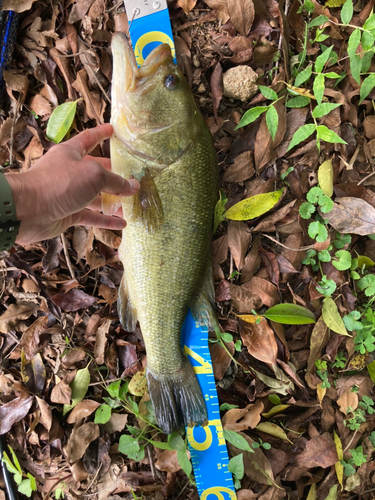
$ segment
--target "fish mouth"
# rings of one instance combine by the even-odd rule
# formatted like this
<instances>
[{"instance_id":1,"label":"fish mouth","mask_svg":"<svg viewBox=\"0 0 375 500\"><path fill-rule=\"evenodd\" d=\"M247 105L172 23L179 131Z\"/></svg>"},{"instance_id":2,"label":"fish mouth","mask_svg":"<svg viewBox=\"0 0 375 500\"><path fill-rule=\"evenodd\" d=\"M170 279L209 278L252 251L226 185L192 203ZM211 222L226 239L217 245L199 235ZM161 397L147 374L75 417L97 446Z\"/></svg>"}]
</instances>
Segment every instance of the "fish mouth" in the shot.
<instances>
[{"instance_id":1,"label":"fish mouth","mask_svg":"<svg viewBox=\"0 0 375 500\"><path fill-rule=\"evenodd\" d=\"M117 93L118 97L123 96L125 92L130 92L136 89L138 84L143 82L155 73L160 65L164 64L168 61L172 61L171 48L166 44L162 44L156 47L147 57L142 66L138 68L133 50L125 35L119 31L113 34L111 46L113 57L113 78L115 98Z\"/></svg>"}]
</instances>

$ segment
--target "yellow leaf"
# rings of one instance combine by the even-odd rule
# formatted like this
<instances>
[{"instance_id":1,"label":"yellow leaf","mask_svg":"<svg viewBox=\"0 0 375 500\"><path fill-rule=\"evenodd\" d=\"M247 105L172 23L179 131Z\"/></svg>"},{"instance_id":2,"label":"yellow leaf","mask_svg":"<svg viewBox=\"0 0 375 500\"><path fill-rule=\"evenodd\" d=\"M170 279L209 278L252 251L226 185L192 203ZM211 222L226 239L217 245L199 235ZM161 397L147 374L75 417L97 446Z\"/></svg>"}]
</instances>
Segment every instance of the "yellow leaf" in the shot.
<instances>
[{"instance_id":1,"label":"yellow leaf","mask_svg":"<svg viewBox=\"0 0 375 500\"><path fill-rule=\"evenodd\" d=\"M326 388L324 388L322 387L322 383L319 383L317 386L317 394L319 402L320 405L326 393Z\"/></svg>"},{"instance_id":2,"label":"yellow leaf","mask_svg":"<svg viewBox=\"0 0 375 500\"><path fill-rule=\"evenodd\" d=\"M254 324L258 321L259 322L263 321L265 319L261 316L255 315L237 315L237 317L244 321L248 323Z\"/></svg>"},{"instance_id":3,"label":"yellow leaf","mask_svg":"<svg viewBox=\"0 0 375 500\"><path fill-rule=\"evenodd\" d=\"M278 426L277 425L270 422L264 422L266 423L261 423L256 426L255 429L260 431L271 435L280 439L285 440L291 443L292 443L288 438L285 432Z\"/></svg>"},{"instance_id":4,"label":"yellow leaf","mask_svg":"<svg viewBox=\"0 0 375 500\"><path fill-rule=\"evenodd\" d=\"M325 7L336 8L343 6L346 0L327 0L326 4L325 2Z\"/></svg>"},{"instance_id":5,"label":"yellow leaf","mask_svg":"<svg viewBox=\"0 0 375 500\"><path fill-rule=\"evenodd\" d=\"M295 87L285 82L284 82L290 90L296 93L297 94L308 97L308 98L316 100L316 97L307 89L303 88ZM323 97L322 101L324 102L328 100L326 97Z\"/></svg>"},{"instance_id":6,"label":"yellow leaf","mask_svg":"<svg viewBox=\"0 0 375 500\"><path fill-rule=\"evenodd\" d=\"M275 414L279 413L284 410L290 407L290 405L285 404L283 405L277 405L272 408L271 409L271 410L266 413L262 413L262 416L266 418L269 418Z\"/></svg>"},{"instance_id":7,"label":"yellow leaf","mask_svg":"<svg viewBox=\"0 0 375 500\"><path fill-rule=\"evenodd\" d=\"M373 382L374 384L375 382L375 361L373 361L367 365L367 369L371 379Z\"/></svg>"},{"instance_id":8,"label":"yellow leaf","mask_svg":"<svg viewBox=\"0 0 375 500\"><path fill-rule=\"evenodd\" d=\"M283 193L283 189L278 191L256 195L247 199L240 201L229 209L227 211L225 215L227 219L244 221L253 219L262 215L272 209L280 199Z\"/></svg>"},{"instance_id":9,"label":"yellow leaf","mask_svg":"<svg viewBox=\"0 0 375 500\"><path fill-rule=\"evenodd\" d=\"M143 369L137 372L132 378L129 384L128 389L130 393L136 396L142 396L146 393L147 388L146 369L144 367Z\"/></svg>"},{"instance_id":10,"label":"yellow leaf","mask_svg":"<svg viewBox=\"0 0 375 500\"><path fill-rule=\"evenodd\" d=\"M313 483L311 486L307 497L306 500L316 500L317 497L316 492L316 483Z\"/></svg>"},{"instance_id":11,"label":"yellow leaf","mask_svg":"<svg viewBox=\"0 0 375 500\"><path fill-rule=\"evenodd\" d=\"M361 270L362 269L364 265L365 269L369 269L371 267L375 265L375 264L370 258L366 256L358 255L358 266Z\"/></svg>"},{"instance_id":12,"label":"yellow leaf","mask_svg":"<svg viewBox=\"0 0 375 500\"><path fill-rule=\"evenodd\" d=\"M344 323L340 315L335 302L331 297L326 297L323 302L322 315L323 319L325 323L330 329L339 334L342 335L350 336L347 331Z\"/></svg>"},{"instance_id":13,"label":"yellow leaf","mask_svg":"<svg viewBox=\"0 0 375 500\"><path fill-rule=\"evenodd\" d=\"M326 196L331 197L333 193L333 166L331 160L325 160L320 166L318 170L318 177L319 185L323 192Z\"/></svg>"},{"instance_id":14,"label":"yellow leaf","mask_svg":"<svg viewBox=\"0 0 375 500\"><path fill-rule=\"evenodd\" d=\"M342 443L339 437L336 433L337 432L333 431L334 436L334 440L336 447L336 449L339 460L335 465L336 472L338 480L340 484L341 488L343 488L343 478L344 470L343 465L339 461L344 459Z\"/></svg>"}]
</instances>

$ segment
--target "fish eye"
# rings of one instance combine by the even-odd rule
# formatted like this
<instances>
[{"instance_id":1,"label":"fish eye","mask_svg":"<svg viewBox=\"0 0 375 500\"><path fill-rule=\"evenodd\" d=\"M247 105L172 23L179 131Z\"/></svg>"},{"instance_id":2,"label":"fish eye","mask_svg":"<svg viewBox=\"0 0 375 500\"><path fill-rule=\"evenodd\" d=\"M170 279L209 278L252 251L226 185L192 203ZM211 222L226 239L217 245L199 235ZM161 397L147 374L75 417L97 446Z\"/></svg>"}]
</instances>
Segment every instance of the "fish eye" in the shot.
<instances>
[{"instance_id":1,"label":"fish eye","mask_svg":"<svg viewBox=\"0 0 375 500\"><path fill-rule=\"evenodd\" d=\"M165 77L164 84L166 88L171 89L175 88L178 82L178 78L177 76L173 74L170 74Z\"/></svg>"}]
</instances>

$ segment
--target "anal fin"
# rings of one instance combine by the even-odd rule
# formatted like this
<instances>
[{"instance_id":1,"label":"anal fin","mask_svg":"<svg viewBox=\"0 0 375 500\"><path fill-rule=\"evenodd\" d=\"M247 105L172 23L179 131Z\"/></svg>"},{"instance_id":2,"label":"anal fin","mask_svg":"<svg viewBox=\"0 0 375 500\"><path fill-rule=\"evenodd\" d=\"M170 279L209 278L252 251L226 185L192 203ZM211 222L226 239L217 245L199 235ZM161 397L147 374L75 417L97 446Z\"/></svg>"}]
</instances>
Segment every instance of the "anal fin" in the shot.
<instances>
[{"instance_id":1,"label":"anal fin","mask_svg":"<svg viewBox=\"0 0 375 500\"><path fill-rule=\"evenodd\" d=\"M135 330L137 322L137 312L131 301L127 284L126 279L125 273L124 272L120 285L119 289L117 305L119 318L122 325L126 331L131 332Z\"/></svg>"},{"instance_id":2,"label":"anal fin","mask_svg":"<svg viewBox=\"0 0 375 500\"><path fill-rule=\"evenodd\" d=\"M134 196L134 205L133 212L135 217L141 218L148 232L152 232L158 229L162 223L163 219L163 208L155 182L147 168L144 175L140 180L140 189Z\"/></svg>"},{"instance_id":3,"label":"anal fin","mask_svg":"<svg viewBox=\"0 0 375 500\"><path fill-rule=\"evenodd\" d=\"M207 269L202 286L191 307L191 312L194 319L203 326L206 326L210 331L214 331L218 326L218 321L215 312L215 308L214 295L215 297L213 274L211 259L209 261Z\"/></svg>"}]
</instances>

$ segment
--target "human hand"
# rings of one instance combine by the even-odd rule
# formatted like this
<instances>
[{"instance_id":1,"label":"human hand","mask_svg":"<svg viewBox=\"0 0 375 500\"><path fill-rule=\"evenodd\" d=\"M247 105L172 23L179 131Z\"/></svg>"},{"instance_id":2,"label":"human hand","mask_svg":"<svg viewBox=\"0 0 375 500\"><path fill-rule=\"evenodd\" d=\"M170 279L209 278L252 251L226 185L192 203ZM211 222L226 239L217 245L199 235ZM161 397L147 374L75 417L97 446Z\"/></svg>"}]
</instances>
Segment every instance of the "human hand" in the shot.
<instances>
[{"instance_id":1,"label":"human hand","mask_svg":"<svg viewBox=\"0 0 375 500\"><path fill-rule=\"evenodd\" d=\"M23 245L52 238L74 225L85 225L116 230L123 229L127 224L122 218L104 215L94 210L100 210L100 193L104 192L120 196L133 196L139 188L139 182L134 179L125 180L110 171L110 160L105 158L96 158L87 155L98 144L111 136L113 129L109 123L84 131L71 139L52 148L27 171L19 174L7 174L6 177L11 187L16 210L17 218L21 223L16 243Z\"/></svg>"}]
</instances>

